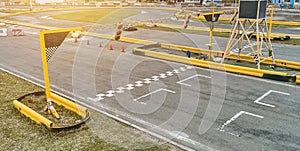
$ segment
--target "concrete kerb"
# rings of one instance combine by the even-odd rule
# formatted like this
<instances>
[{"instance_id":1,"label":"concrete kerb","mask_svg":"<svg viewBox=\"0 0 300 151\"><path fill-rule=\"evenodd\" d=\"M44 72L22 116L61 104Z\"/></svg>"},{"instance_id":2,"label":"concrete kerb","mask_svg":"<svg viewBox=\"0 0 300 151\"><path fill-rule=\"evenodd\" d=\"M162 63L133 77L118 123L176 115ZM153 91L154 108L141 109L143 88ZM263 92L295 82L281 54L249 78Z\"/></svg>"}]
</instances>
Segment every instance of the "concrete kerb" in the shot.
<instances>
[{"instance_id":1,"label":"concrete kerb","mask_svg":"<svg viewBox=\"0 0 300 151\"><path fill-rule=\"evenodd\" d=\"M297 77L293 76L288 76L287 73L279 72L264 70L260 70L252 68L244 67L237 66L233 65L224 64L212 62L201 60L190 58L179 56L169 54L165 53L155 52L147 50L136 48L133 51L134 54L146 56L165 60L183 63L197 66L205 68L207 68L224 71L234 73L252 76L256 76L257 77L271 79L281 81L291 82L295 82ZM297 79L300 83L300 79Z\"/></svg>"}]
</instances>

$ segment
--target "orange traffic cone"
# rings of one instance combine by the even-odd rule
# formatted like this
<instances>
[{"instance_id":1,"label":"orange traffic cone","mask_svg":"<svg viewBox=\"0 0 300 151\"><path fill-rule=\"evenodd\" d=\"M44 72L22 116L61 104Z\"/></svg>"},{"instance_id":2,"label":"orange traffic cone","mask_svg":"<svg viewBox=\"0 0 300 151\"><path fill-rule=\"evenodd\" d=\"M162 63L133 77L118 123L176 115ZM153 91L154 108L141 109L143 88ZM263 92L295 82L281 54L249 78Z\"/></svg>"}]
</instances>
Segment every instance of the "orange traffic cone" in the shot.
<instances>
[{"instance_id":1,"label":"orange traffic cone","mask_svg":"<svg viewBox=\"0 0 300 151\"><path fill-rule=\"evenodd\" d=\"M100 40L99 47L102 47L102 42Z\"/></svg>"},{"instance_id":2,"label":"orange traffic cone","mask_svg":"<svg viewBox=\"0 0 300 151\"><path fill-rule=\"evenodd\" d=\"M88 39L87 41L87 45L90 45L90 41Z\"/></svg>"},{"instance_id":3,"label":"orange traffic cone","mask_svg":"<svg viewBox=\"0 0 300 151\"><path fill-rule=\"evenodd\" d=\"M74 43L77 43L78 42L78 38L76 36L75 39Z\"/></svg>"},{"instance_id":4,"label":"orange traffic cone","mask_svg":"<svg viewBox=\"0 0 300 151\"><path fill-rule=\"evenodd\" d=\"M112 44L110 44L109 49L109 50L113 50L113 48Z\"/></svg>"},{"instance_id":5,"label":"orange traffic cone","mask_svg":"<svg viewBox=\"0 0 300 151\"><path fill-rule=\"evenodd\" d=\"M121 51L124 52L125 52L125 48L126 47L122 46Z\"/></svg>"}]
</instances>

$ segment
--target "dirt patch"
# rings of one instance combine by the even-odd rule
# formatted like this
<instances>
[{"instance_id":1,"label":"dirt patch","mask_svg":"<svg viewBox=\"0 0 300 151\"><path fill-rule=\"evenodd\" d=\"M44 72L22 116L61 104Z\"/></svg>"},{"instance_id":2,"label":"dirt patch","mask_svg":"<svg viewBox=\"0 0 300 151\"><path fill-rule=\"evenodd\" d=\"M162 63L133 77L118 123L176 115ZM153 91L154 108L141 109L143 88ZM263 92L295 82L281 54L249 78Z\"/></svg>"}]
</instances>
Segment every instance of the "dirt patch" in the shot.
<instances>
[{"instance_id":1,"label":"dirt patch","mask_svg":"<svg viewBox=\"0 0 300 151\"><path fill-rule=\"evenodd\" d=\"M65 107L58 105L54 103L53 104L54 107L60 116L60 119L58 119L54 117L46 111L45 113L44 108L46 105L46 97L44 93L42 92L37 92L39 93L34 93L27 95L23 97L19 100L21 102L38 113L50 120L54 122L54 126L55 128L58 127L58 128L63 127L67 127L75 125L81 122L82 118L81 116L74 112L65 108Z\"/></svg>"}]
</instances>

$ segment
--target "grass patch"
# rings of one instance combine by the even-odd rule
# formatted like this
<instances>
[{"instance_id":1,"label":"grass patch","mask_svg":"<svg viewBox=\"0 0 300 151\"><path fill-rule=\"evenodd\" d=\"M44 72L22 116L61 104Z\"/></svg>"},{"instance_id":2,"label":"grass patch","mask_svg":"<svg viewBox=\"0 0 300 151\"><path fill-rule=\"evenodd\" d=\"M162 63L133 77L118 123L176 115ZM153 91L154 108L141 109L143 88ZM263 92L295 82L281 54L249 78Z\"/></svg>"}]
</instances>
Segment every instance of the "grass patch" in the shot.
<instances>
[{"instance_id":1,"label":"grass patch","mask_svg":"<svg viewBox=\"0 0 300 151\"><path fill-rule=\"evenodd\" d=\"M103 24L112 24L120 22L125 18L135 15L139 14L141 12L136 10L118 9L97 9L95 10L89 10L77 12L63 13L65 14L59 14L51 16L52 17L56 19L67 20L69 20L81 22L87 22Z\"/></svg>"},{"instance_id":2,"label":"grass patch","mask_svg":"<svg viewBox=\"0 0 300 151\"><path fill-rule=\"evenodd\" d=\"M28 93L39 91L43 91L43 89L26 81L25 81L0 70L0 113L1 117L0 132L0 146L1 150L92 150L118 150L122 151L128 148L142 148L151 145L150 147L142 150L157 150L159 151L170 150L170 146L164 145L157 145L149 139L144 138L151 137L141 132L124 125L102 115L92 111L92 119L89 123L84 125L80 128L66 131L52 132L48 130L44 127L27 118L19 112L13 107L12 100L16 99ZM114 137L115 141L107 140ZM142 139L137 136L143 136ZM119 144L114 143L119 141Z\"/></svg>"}]
</instances>

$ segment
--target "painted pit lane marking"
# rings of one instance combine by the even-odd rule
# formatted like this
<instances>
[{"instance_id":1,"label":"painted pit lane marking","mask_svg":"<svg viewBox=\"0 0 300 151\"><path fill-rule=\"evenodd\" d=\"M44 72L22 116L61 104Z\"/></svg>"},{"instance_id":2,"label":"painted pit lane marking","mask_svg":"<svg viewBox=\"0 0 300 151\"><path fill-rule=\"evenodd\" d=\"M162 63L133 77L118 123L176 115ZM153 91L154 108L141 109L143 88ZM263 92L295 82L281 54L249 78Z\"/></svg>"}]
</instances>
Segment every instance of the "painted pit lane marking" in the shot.
<instances>
[{"instance_id":1,"label":"painted pit lane marking","mask_svg":"<svg viewBox=\"0 0 300 151\"><path fill-rule=\"evenodd\" d=\"M124 87L119 87L115 89L117 90L109 90L105 92L107 93L101 93L97 94L95 98L91 98L89 97L86 99L92 100L90 101L97 102L103 100L106 98L112 97L116 95L116 94L120 94L125 92L127 90L132 90L138 87L142 87L144 85L152 83L150 82L158 81L158 80L167 78L180 73L194 68L193 66L185 65L183 66L182 66L177 69L176 69L155 75L148 78L146 78L142 80L134 82L134 84L128 84Z\"/></svg>"},{"instance_id":2,"label":"painted pit lane marking","mask_svg":"<svg viewBox=\"0 0 300 151\"><path fill-rule=\"evenodd\" d=\"M196 77L200 77L209 78L209 79L212 77L200 74L196 74L194 75L184 79L177 82L176 83L187 86L192 86L189 84L183 83L183 82L191 79Z\"/></svg>"},{"instance_id":3,"label":"painted pit lane marking","mask_svg":"<svg viewBox=\"0 0 300 151\"><path fill-rule=\"evenodd\" d=\"M138 101L139 100L146 97L158 92L163 91L169 92L174 94L177 92L167 89L162 88L158 89L149 93L146 94L135 99L133 100L142 104L146 104L146 103Z\"/></svg>"},{"instance_id":4,"label":"painted pit lane marking","mask_svg":"<svg viewBox=\"0 0 300 151\"><path fill-rule=\"evenodd\" d=\"M259 102L271 93L274 92L272 93L276 93L286 95L290 95L290 93L283 92L272 90L270 90L264 94L253 102L255 103L266 106L271 107L275 107L275 105L270 104L262 102Z\"/></svg>"},{"instance_id":5,"label":"painted pit lane marking","mask_svg":"<svg viewBox=\"0 0 300 151\"><path fill-rule=\"evenodd\" d=\"M221 127L217 129L218 131L222 132L238 137L241 135L239 134L235 134L231 132L226 131L223 129L227 126L232 122L237 119L237 118L243 114L249 115L255 117L262 119L264 118L263 116L248 112L244 111L241 111L235 115L230 119L225 122Z\"/></svg>"}]
</instances>

